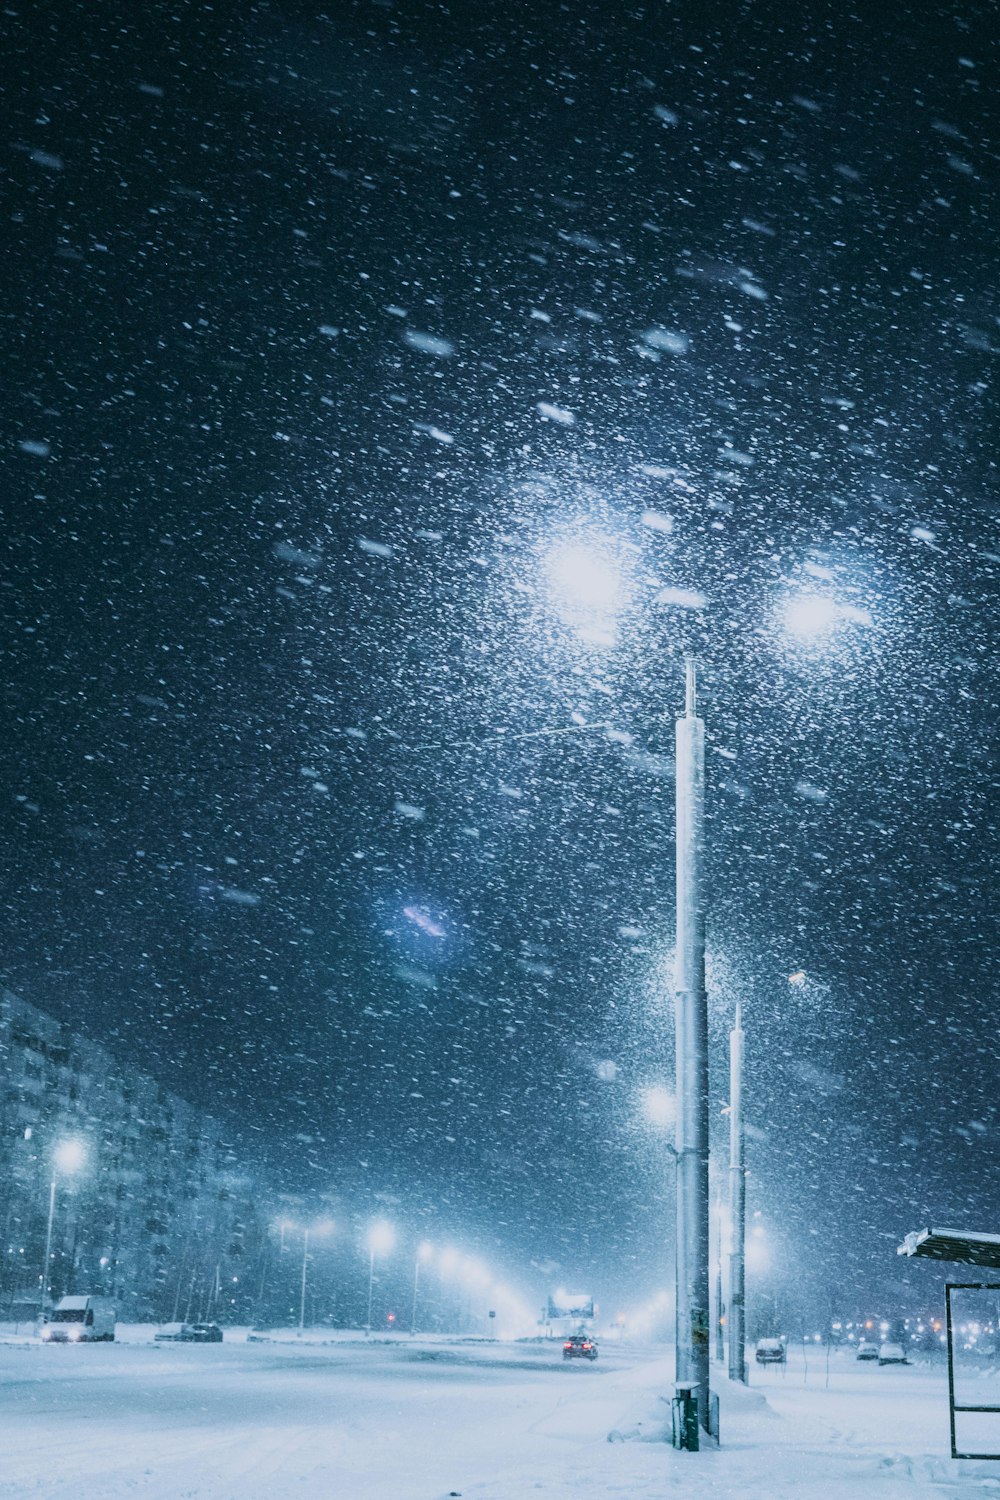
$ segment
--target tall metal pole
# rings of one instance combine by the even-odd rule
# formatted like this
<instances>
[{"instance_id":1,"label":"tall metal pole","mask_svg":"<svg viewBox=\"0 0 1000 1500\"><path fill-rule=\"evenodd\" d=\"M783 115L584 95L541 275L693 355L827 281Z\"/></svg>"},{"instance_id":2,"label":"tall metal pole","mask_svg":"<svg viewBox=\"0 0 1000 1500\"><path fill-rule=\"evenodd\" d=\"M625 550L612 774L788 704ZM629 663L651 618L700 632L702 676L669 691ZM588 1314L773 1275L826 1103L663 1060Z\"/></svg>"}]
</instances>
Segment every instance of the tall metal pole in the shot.
<instances>
[{"instance_id":1,"label":"tall metal pole","mask_svg":"<svg viewBox=\"0 0 1000 1500\"><path fill-rule=\"evenodd\" d=\"M49 1203L43 1271L41 1289L41 1301L40 1312L43 1316L49 1292L51 1246L54 1215L56 1188L56 1177L54 1172L50 1184Z\"/></svg>"},{"instance_id":2,"label":"tall metal pole","mask_svg":"<svg viewBox=\"0 0 1000 1500\"><path fill-rule=\"evenodd\" d=\"M742 1100L742 1086L744 1034L741 1022L741 1006L737 1004L734 1023L730 1036L730 1198L731 1234L729 1313L729 1379L746 1382L745 1339L745 1255L746 1181Z\"/></svg>"},{"instance_id":3,"label":"tall metal pole","mask_svg":"<svg viewBox=\"0 0 1000 1500\"><path fill-rule=\"evenodd\" d=\"M715 1328L715 1359L721 1365L725 1360L724 1334L723 1247L724 1219L721 1187L716 1190L715 1207L715 1234L714 1238L715 1282L715 1304L714 1308Z\"/></svg>"},{"instance_id":4,"label":"tall metal pole","mask_svg":"<svg viewBox=\"0 0 1000 1500\"><path fill-rule=\"evenodd\" d=\"M303 1253L301 1277L300 1304L300 1320L299 1327L300 1337L304 1328L306 1297L308 1248L309 1240L309 1229L305 1227L303 1241Z\"/></svg>"},{"instance_id":5,"label":"tall metal pole","mask_svg":"<svg viewBox=\"0 0 1000 1500\"><path fill-rule=\"evenodd\" d=\"M708 1027L705 979L705 919L702 882L704 843L704 722L697 716L695 663L689 659L686 665L686 712L676 723L676 941L675 1000L677 1121L676 1132L677 1207L676 1216L676 1381L697 1384L699 1425L708 1429L710 1344L709 1307L709 1154Z\"/></svg>"},{"instance_id":6,"label":"tall metal pole","mask_svg":"<svg viewBox=\"0 0 1000 1500\"><path fill-rule=\"evenodd\" d=\"M420 1260L418 1256L414 1264L413 1300L412 1301L411 1324L411 1335L415 1334L416 1328L416 1317Z\"/></svg>"},{"instance_id":7,"label":"tall metal pole","mask_svg":"<svg viewBox=\"0 0 1000 1500\"><path fill-rule=\"evenodd\" d=\"M374 1265L374 1248L370 1247L369 1283L368 1288L368 1305L366 1331L366 1335L370 1335L372 1323L373 1287Z\"/></svg>"}]
</instances>

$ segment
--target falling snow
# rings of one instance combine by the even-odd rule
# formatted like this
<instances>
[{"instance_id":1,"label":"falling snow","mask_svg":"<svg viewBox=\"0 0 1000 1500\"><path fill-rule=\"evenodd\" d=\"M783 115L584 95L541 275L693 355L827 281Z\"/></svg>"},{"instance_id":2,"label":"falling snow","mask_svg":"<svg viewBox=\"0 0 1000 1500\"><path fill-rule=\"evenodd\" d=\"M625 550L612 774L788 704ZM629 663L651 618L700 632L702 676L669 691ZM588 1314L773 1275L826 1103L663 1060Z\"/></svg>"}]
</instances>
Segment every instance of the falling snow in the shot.
<instances>
[{"instance_id":1,"label":"falling snow","mask_svg":"<svg viewBox=\"0 0 1000 1500\"><path fill-rule=\"evenodd\" d=\"M112 21L103 7L60 0L6 13L7 336L4 471L4 994L5 1208L0 1314L40 1296L54 1145L72 1127L92 1165L53 1191L55 1287L86 1276L148 1322L211 1307L222 1318L362 1328L371 1289L379 1318L405 1317L420 1244L451 1250L471 1279L439 1300L437 1333L488 1336L485 1266L534 1326L553 1283L593 1288L607 1314L668 1341L674 1207L675 724L692 655L705 727L711 1150L725 1175L727 1034L737 1001L746 1022L748 1198L758 1256L747 1294L751 1331L764 1336L865 1317L925 1319L940 1306L942 1274L893 1255L903 1233L935 1221L1000 1228L996 1008L998 525L996 507L996 101L988 67L995 17L979 3L770 15L766 7L469 6L137 6ZM216 1156L197 1192L181 1183L189 1110ZM335 1242L289 1251L285 1223L338 1225ZM384 1219L398 1235L379 1284L366 1234ZM294 1302L303 1264L317 1279L306 1310ZM449 1277L428 1259L427 1296Z\"/></svg>"}]
</instances>

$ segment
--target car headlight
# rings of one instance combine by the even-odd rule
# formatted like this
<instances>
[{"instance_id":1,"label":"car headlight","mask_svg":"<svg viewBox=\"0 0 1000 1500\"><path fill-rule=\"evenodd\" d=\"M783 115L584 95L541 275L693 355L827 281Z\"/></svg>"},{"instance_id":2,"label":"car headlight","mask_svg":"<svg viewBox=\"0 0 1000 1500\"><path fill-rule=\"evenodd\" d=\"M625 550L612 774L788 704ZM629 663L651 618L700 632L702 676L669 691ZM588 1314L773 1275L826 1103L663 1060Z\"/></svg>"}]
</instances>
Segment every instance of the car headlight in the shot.
<instances>
[{"instance_id":1,"label":"car headlight","mask_svg":"<svg viewBox=\"0 0 1000 1500\"><path fill-rule=\"evenodd\" d=\"M41 1331L41 1338L44 1340L51 1340L51 1329L46 1325Z\"/></svg>"},{"instance_id":2,"label":"car headlight","mask_svg":"<svg viewBox=\"0 0 1000 1500\"><path fill-rule=\"evenodd\" d=\"M82 1330L76 1327L74 1327L69 1330L69 1336L70 1341L79 1341L82 1335Z\"/></svg>"}]
</instances>

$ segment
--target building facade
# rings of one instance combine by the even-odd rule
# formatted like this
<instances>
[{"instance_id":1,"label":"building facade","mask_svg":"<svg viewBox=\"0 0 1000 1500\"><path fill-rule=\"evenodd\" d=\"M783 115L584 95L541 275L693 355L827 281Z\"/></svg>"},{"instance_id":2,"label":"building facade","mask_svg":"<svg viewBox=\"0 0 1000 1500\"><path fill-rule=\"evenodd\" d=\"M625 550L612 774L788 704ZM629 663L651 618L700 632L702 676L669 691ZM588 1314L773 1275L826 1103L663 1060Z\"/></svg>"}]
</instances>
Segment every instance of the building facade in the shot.
<instances>
[{"instance_id":1,"label":"building facade","mask_svg":"<svg viewBox=\"0 0 1000 1500\"><path fill-rule=\"evenodd\" d=\"M41 1300L50 1216L51 1238L47 1280L52 1298L71 1292L105 1293L115 1298L120 1318L139 1320L218 1319L225 1322L251 1320L267 1257L267 1216L258 1203L254 1177L237 1158L220 1123L9 991L0 990L0 1232L4 1257L0 1273L0 1319L23 1315Z\"/></svg>"}]
</instances>

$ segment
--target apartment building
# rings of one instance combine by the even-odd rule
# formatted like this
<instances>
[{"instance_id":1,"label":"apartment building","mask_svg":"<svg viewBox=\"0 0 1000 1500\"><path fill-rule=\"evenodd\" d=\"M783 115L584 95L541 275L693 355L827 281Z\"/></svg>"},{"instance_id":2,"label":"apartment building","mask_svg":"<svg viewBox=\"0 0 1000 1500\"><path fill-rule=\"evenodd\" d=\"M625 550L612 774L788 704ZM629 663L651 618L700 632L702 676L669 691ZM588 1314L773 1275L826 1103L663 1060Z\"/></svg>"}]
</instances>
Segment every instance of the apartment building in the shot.
<instances>
[{"instance_id":1,"label":"apartment building","mask_svg":"<svg viewBox=\"0 0 1000 1500\"><path fill-rule=\"evenodd\" d=\"M103 1292L116 1298L120 1317L145 1320L208 1317L237 1321L252 1317L258 1271L267 1250L266 1218L255 1202L256 1185L246 1163L239 1160L219 1122L185 1102L105 1048L88 1041L8 990L0 990L0 1302L0 1319L40 1301L50 1216L51 1238L47 1280L52 1297L71 1291Z\"/></svg>"}]
</instances>

